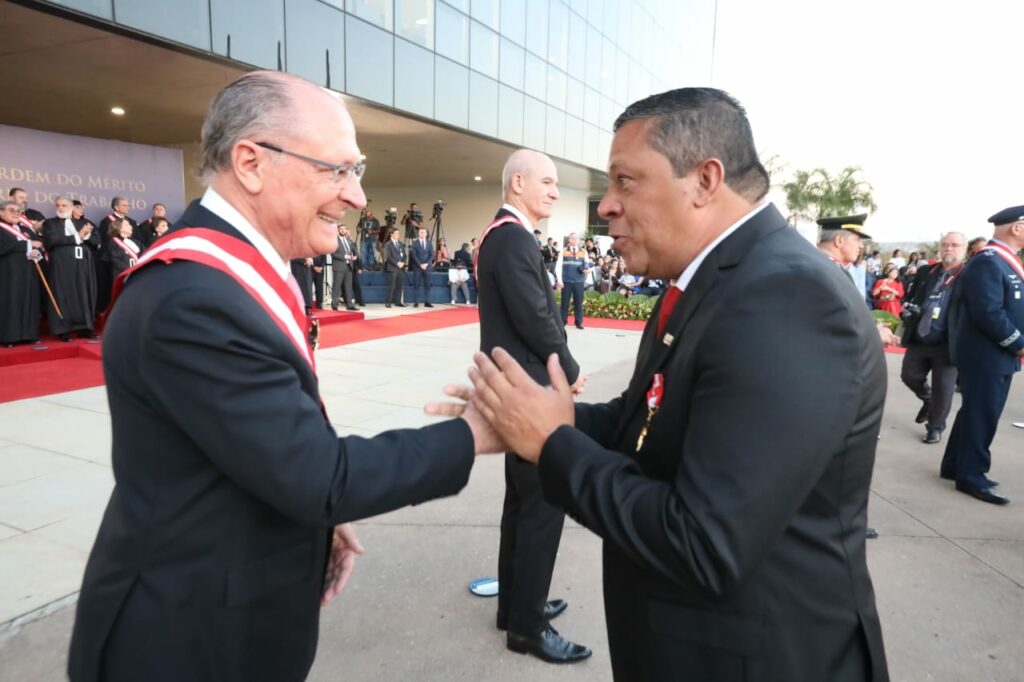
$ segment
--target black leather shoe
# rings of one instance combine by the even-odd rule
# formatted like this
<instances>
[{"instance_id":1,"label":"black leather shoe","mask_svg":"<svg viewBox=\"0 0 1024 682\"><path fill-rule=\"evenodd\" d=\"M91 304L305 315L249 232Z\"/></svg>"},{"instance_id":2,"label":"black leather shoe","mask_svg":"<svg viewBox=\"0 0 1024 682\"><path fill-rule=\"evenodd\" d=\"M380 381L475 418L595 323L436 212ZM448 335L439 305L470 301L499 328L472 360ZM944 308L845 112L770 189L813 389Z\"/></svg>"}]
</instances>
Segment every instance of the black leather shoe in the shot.
<instances>
[{"instance_id":1,"label":"black leather shoe","mask_svg":"<svg viewBox=\"0 0 1024 682\"><path fill-rule=\"evenodd\" d=\"M432 303L426 302L425 304L424 302L424 307L426 307L430 308L434 307Z\"/></svg>"},{"instance_id":2,"label":"black leather shoe","mask_svg":"<svg viewBox=\"0 0 1024 682\"><path fill-rule=\"evenodd\" d=\"M927 420L930 407L930 401L923 401L922 407L920 409L915 418L915 423L920 424L925 423Z\"/></svg>"},{"instance_id":3,"label":"black leather shoe","mask_svg":"<svg viewBox=\"0 0 1024 682\"><path fill-rule=\"evenodd\" d=\"M543 616L545 620L549 621L561 615L567 609L567 602L562 599L554 599L546 603L543 610ZM507 631L507 619L505 615L499 612L496 619L496 628L502 631Z\"/></svg>"},{"instance_id":4,"label":"black leather shoe","mask_svg":"<svg viewBox=\"0 0 1024 682\"><path fill-rule=\"evenodd\" d=\"M403 303L396 303L395 306L398 307L407 307L407 305Z\"/></svg>"},{"instance_id":5,"label":"black leather shoe","mask_svg":"<svg viewBox=\"0 0 1024 682\"><path fill-rule=\"evenodd\" d=\"M877 530L872 527L866 527L866 533L865 535L866 539L877 539L879 536Z\"/></svg>"},{"instance_id":6,"label":"black leather shoe","mask_svg":"<svg viewBox=\"0 0 1024 682\"><path fill-rule=\"evenodd\" d=\"M417 302L418 303L414 303L413 306L414 308L418 308L419 307L419 303Z\"/></svg>"},{"instance_id":7,"label":"black leather shoe","mask_svg":"<svg viewBox=\"0 0 1024 682\"><path fill-rule=\"evenodd\" d=\"M989 488L999 487L999 482L986 477L986 481ZM956 475L949 475L945 473L940 473L940 478L945 480L956 481Z\"/></svg>"},{"instance_id":8,"label":"black leather shoe","mask_svg":"<svg viewBox=\"0 0 1024 682\"><path fill-rule=\"evenodd\" d=\"M576 328L580 330L583 330L584 328L584 326L582 325L576 325Z\"/></svg>"},{"instance_id":9,"label":"black leather shoe","mask_svg":"<svg viewBox=\"0 0 1024 682\"><path fill-rule=\"evenodd\" d=\"M358 309L357 307L353 306L347 306L346 309L348 311L357 311Z\"/></svg>"},{"instance_id":10,"label":"black leather shoe","mask_svg":"<svg viewBox=\"0 0 1024 682\"><path fill-rule=\"evenodd\" d=\"M510 651L526 654L530 654L546 662L553 663L572 663L581 661L590 657L592 653L589 648L572 642L560 636L556 630L549 625L541 632L535 635L521 635L511 632L507 633L507 647Z\"/></svg>"},{"instance_id":11,"label":"black leather shoe","mask_svg":"<svg viewBox=\"0 0 1024 682\"><path fill-rule=\"evenodd\" d=\"M928 444L935 444L941 442L941 432L936 429L930 429L930 428L926 430L926 434L921 441Z\"/></svg>"},{"instance_id":12,"label":"black leather shoe","mask_svg":"<svg viewBox=\"0 0 1024 682\"><path fill-rule=\"evenodd\" d=\"M390 303L386 303L385 306L386 308L390 308L392 304Z\"/></svg>"},{"instance_id":13,"label":"black leather shoe","mask_svg":"<svg viewBox=\"0 0 1024 682\"><path fill-rule=\"evenodd\" d=\"M971 488L966 486L962 486L958 484L956 490L971 496L979 500L989 503L999 505L1007 505L1010 501L1008 498L993 492L992 488Z\"/></svg>"},{"instance_id":14,"label":"black leather shoe","mask_svg":"<svg viewBox=\"0 0 1024 682\"><path fill-rule=\"evenodd\" d=\"M65 342L70 342L71 338L70 334L64 333L66 334L60 334L58 337L60 341Z\"/></svg>"}]
</instances>

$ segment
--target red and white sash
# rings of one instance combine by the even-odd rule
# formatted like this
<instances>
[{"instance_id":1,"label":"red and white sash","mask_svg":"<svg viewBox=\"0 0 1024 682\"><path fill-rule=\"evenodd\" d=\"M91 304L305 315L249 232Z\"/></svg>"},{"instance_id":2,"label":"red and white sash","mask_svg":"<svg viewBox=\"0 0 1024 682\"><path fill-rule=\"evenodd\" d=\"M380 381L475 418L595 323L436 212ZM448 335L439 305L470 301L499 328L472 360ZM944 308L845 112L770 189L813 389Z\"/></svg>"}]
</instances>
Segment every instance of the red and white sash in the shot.
<instances>
[{"instance_id":1,"label":"red and white sash","mask_svg":"<svg viewBox=\"0 0 1024 682\"><path fill-rule=\"evenodd\" d=\"M207 228L193 227L175 231L157 241L142 255L137 264L123 272L114 283L110 306L103 315L109 315L126 280L136 271L155 261L166 263L183 260L202 264L229 275L259 304L308 363L315 374L315 358L309 340L309 321L287 281L282 278L256 248L241 240Z\"/></svg>"},{"instance_id":2,"label":"red and white sash","mask_svg":"<svg viewBox=\"0 0 1024 682\"><path fill-rule=\"evenodd\" d=\"M111 240L129 256L129 261L131 266L136 265L139 255L139 248L133 244L129 244L123 241L121 238L116 237Z\"/></svg>"},{"instance_id":3,"label":"red and white sash","mask_svg":"<svg viewBox=\"0 0 1024 682\"><path fill-rule=\"evenodd\" d=\"M981 250L991 251L1000 257L1011 266L1021 280L1024 281L1024 266L1021 261L1013 251L1009 247L997 242L991 241Z\"/></svg>"},{"instance_id":4,"label":"red and white sash","mask_svg":"<svg viewBox=\"0 0 1024 682\"><path fill-rule=\"evenodd\" d=\"M7 222L0 221L0 228L14 236L18 241L29 241L28 237L19 229L16 226L5 223Z\"/></svg>"},{"instance_id":5,"label":"red and white sash","mask_svg":"<svg viewBox=\"0 0 1024 682\"><path fill-rule=\"evenodd\" d=\"M477 281L477 286L479 287L480 282L477 270L478 266L479 254L486 238L492 230L502 225L509 223L514 223L522 226L522 223L513 215L507 215L496 219L489 225L485 229L482 233L478 244L473 256L473 266L474 276Z\"/></svg>"},{"instance_id":6,"label":"red and white sash","mask_svg":"<svg viewBox=\"0 0 1024 682\"><path fill-rule=\"evenodd\" d=\"M31 230L35 231L35 227L31 220L30 220L22 214L19 218L19 223L27 228L31 229Z\"/></svg>"}]
</instances>

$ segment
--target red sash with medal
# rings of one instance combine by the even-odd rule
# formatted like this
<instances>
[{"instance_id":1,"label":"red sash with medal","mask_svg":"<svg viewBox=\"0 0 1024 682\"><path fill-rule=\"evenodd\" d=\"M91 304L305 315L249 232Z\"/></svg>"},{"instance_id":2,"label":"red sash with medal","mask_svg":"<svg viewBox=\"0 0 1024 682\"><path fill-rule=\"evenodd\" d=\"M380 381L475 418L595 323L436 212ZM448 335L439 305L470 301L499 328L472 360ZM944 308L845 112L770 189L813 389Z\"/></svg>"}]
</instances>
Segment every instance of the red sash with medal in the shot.
<instances>
[{"instance_id":1,"label":"red sash with medal","mask_svg":"<svg viewBox=\"0 0 1024 682\"><path fill-rule=\"evenodd\" d=\"M473 256L473 268L474 276L477 281L477 287L479 288L480 282L477 270L478 266L479 254L486 238L492 230L502 225L509 223L514 223L521 226L523 224L513 215L508 215L496 219L489 225L485 229L481 235L479 242Z\"/></svg>"},{"instance_id":2,"label":"red sash with medal","mask_svg":"<svg viewBox=\"0 0 1024 682\"><path fill-rule=\"evenodd\" d=\"M656 415L660 407L664 393L664 375L660 372L653 375L651 386L646 395L646 401L648 410L648 414L645 422L639 434L636 444L636 453L641 450L654 416Z\"/></svg>"},{"instance_id":3,"label":"red sash with medal","mask_svg":"<svg viewBox=\"0 0 1024 682\"><path fill-rule=\"evenodd\" d=\"M134 266L124 271L114 282L110 305L103 315L108 317L125 282L133 273L155 261L169 263L182 260L199 263L215 269L231 277L257 302L315 372L315 359L309 339L309 321L294 292L256 248L241 240L207 228L193 227L178 230L155 242Z\"/></svg>"}]
</instances>

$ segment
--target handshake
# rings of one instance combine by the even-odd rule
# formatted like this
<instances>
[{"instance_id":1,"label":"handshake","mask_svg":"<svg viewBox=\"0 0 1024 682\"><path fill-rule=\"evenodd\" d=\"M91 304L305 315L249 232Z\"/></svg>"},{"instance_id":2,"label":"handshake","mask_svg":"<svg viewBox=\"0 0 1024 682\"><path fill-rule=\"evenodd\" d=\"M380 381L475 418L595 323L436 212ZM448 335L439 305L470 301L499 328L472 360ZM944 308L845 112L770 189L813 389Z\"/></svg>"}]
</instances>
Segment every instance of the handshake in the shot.
<instances>
[{"instance_id":1,"label":"handshake","mask_svg":"<svg viewBox=\"0 0 1024 682\"><path fill-rule=\"evenodd\" d=\"M490 357L480 352L473 354L474 365L467 371L472 385L447 385L445 393L461 402L436 402L427 404L424 409L427 414L438 416L460 417L466 420L472 432L477 454L511 451L536 464L544 444L552 433L562 425L574 426L574 397L582 393L588 378L582 374L570 385L555 353L548 358L547 369L551 386L542 386L529 376L510 354L497 346Z\"/></svg>"}]
</instances>

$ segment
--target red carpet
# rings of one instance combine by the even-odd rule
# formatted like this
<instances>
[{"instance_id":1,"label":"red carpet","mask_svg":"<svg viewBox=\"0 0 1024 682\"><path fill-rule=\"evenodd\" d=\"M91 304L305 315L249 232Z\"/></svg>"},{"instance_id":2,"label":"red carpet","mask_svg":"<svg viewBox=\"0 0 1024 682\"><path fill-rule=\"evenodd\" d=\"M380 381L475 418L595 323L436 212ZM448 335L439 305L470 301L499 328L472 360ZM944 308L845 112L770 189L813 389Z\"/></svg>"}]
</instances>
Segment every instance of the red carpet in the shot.
<instances>
[{"instance_id":1,"label":"red carpet","mask_svg":"<svg viewBox=\"0 0 1024 682\"><path fill-rule=\"evenodd\" d=\"M46 349L33 350L33 346L18 346L10 349L0 348L0 403L98 386L104 383L100 354L102 345L77 339L67 344L55 339L44 339L40 345ZM360 342L475 323L479 321L477 309L469 306L442 309L387 318L366 320L362 312L320 310L315 313L321 324L320 347L324 349ZM585 318L585 327L641 331L644 321L637 321Z\"/></svg>"}]
</instances>

